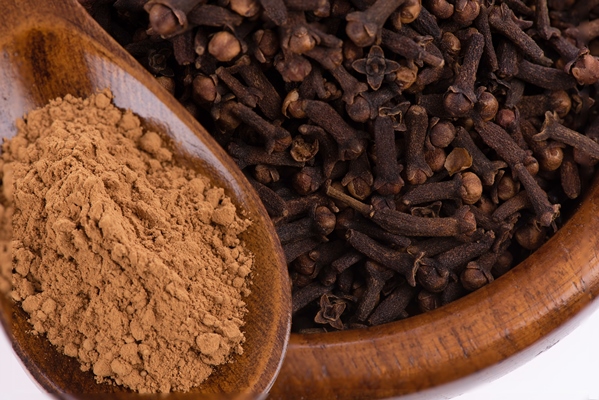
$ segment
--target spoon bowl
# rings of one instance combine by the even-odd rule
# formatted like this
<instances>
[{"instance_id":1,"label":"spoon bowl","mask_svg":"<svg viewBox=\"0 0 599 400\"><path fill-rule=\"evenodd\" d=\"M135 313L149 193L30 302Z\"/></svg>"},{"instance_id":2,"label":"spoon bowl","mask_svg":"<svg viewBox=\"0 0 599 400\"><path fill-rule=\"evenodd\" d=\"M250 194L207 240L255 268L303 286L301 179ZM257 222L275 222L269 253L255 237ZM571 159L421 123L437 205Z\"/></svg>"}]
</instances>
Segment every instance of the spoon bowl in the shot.
<instances>
[{"instance_id":1,"label":"spoon bowl","mask_svg":"<svg viewBox=\"0 0 599 400\"><path fill-rule=\"evenodd\" d=\"M0 1L3 13L0 23L0 104L0 136L7 138L16 134L16 120L31 110L45 105L51 100L68 94L84 98L105 88L112 90L116 107L130 109L139 116L147 127L157 128L169 135L177 146L179 157L210 178L213 184L222 187L231 199L252 221L250 228L241 237L255 257L252 292L246 301L248 309L244 329L246 340L243 355L235 357L234 362L219 366L204 383L187 394L172 394L164 398L219 398L223 396L264 397L272 385L280 368L289 336L291 317L290 287L285 260L273 226L258 197L239 169L199 123L130 56L95 23L75 0L23 1ZM96 394L100 398L110 393L110 398L139 398L122 387L96 384L92 372L82 372L77 361L59 353L44 337L30 334L31 327L23 310L4 297L0 295L0 321L8 333L15 351L33 378L47 391L64 398L89 398L89 394Z\"/></svg>"}]
</instances>

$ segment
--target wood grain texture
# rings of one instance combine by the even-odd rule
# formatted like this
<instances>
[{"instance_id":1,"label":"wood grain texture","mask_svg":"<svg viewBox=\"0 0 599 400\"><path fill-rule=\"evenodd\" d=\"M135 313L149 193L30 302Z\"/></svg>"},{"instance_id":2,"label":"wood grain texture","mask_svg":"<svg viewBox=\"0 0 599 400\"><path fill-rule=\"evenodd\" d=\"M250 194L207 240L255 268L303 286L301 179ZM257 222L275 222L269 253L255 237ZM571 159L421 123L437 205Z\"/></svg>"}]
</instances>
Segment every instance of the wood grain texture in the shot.
<instances>
[{"instance_id":1,"label":"wood grain texture","mask_svg":"<svg viewBox=\"0 0 599 400\"><path fill-rule=\"evenodd\" d=\"M493 283L457 301L429 313L386 325L367 329L315 335L293 335L281 373L268 399L377 399L410 394L437 387L436 395L451 395L450 391L438 386L463 378L487 368L486 379L503 374L539 353L568 333L582 310L598 307L598 302L594 300L599 293L599 182L596 182L577 212L559 232L529 258ZM417 398L434 398L429 390L428 396Z\"/></svg>"},{"instance_id":2,"label":"wood grain texture","mask_svg":"<svg viewBox=\"0 0 599 400\"><path fill-rule=\"evenodd\" d=\"M114 92L116 106L129 109L141 116L145 125L160 129L170 135L177 144L178 157L209 176L215 184L223 187L234 203L244 210L253 223L242 238L255 256L252 293L246 300L249 310L244 331L247 339L242 356L236 356L234 363L218 367L213 375L199 388L189 395L173 395L159 398L222 398L221 394L243 398L263 397L274 381L287 345L291 318L290 285L283 253L268 215L251 186L234 163L192 116L171 96L130 56L95 23L75 0L26 1L1 1L0 36L0 136L9 138L16 133L15 121L28 111L46 104L49 100L69 94L84 97L107 87ZM96 384L92 374L81 372L76 361L58 353L46 339L32 335L24 312L1 296L0 320L11 336L14 349L33 376L45 390L65 398L91 398L81 393L96 393L98 398L106 398L106 393L111 393L110 398L137 398L119 387Z\"/></svg>"}]
</instances>

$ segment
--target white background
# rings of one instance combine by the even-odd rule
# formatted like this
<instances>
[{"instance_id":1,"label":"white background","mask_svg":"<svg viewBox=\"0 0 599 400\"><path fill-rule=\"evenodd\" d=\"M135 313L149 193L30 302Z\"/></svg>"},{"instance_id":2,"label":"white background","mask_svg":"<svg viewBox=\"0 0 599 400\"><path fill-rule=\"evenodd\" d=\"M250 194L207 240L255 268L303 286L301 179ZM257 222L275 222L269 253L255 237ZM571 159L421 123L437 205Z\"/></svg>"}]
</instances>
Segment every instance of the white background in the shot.
<instances>
[{"instance_id":1,"label":"white background","mask_svg":"<svg viewBox=\"0 0 599 400\"><path fill-rule=\"evenodd\" d=\"M573 332L551 348L539 355L530 362L493 382L481 385L460 396L453 398L457 400L529 400L533 399L554 400L599 400L599 312L595 312ZM0 400L47 400L50 398L43 394L23 370L7 341L4 331L0 329Z\"/></svg>"}]
</instances>

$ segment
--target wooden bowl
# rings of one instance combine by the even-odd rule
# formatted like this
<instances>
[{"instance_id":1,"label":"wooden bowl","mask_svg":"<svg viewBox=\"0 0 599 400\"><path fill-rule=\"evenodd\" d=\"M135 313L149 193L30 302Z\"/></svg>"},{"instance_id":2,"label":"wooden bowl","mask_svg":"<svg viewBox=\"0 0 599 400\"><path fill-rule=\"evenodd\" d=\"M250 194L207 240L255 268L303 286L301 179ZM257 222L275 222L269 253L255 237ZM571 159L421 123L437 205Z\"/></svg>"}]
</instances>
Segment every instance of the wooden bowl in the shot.
<instances>
[{"instance_id":1,"label":"wooden bowl","mask_svg":"<svg viewBox=\"0 0 599 400\"><path fill-rule=\"evenodd\" d=\"M49 100L71 94L82 98L107 87L113 91L115 104L140 115L146 124L161 126L184 151L183 157L211 179L213 183L223 188L237 206L245 211L253 224L241 237L255 257L252 292L246 301L249 311L243 328L246 338L243 355L235 357L235 362L217 367L212 375L200 386L187 395L173 394L159 398L218 398L223 393L241 398L264 396L274 382L287 346L291 319L290 285L283 253L272 224L256 193L235 164L197 121L171 96L127 53L101 29L75 0L21 1L0 1L3 16L0 20L0 99L0 136L9 137L16 133L15 121L34 108L45 105ZM31 327L23 310L0 295L0 321L8 332L14 349L35 380L47 391L65 398L88 398L95 392L98 398L140 398L125 391L122 387L96 384L92 372L82 373L76 360L58 353L45 337L30 334Z\"/></svg>"},{"instance_id":2,"label":"wooden bowl","mask_svg":"<svg viewBox=\"0 0 599 400\"><path fill-rule=\"evenodd\" d=\"M282 370L268 399L379 399L403 395L409 398L448 398L463 392L470 385L495 378L510 371L551 346L576 327L582 318L596 308L599 303L594 300L599 293L599 182L597 180L572 218L544 245L531 256L499 279L459 300L428 313L400 321L367 329L308 335L292 334Z\"/></svg>"}]
</instances>

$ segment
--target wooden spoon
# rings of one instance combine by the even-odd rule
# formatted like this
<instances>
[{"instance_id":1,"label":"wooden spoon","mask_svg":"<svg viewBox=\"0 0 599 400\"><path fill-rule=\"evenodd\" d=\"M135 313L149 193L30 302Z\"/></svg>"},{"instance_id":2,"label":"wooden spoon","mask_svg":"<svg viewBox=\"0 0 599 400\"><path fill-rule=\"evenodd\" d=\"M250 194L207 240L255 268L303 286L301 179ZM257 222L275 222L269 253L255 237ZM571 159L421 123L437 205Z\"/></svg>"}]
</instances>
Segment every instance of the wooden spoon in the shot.
<instances>
[{"instance_id":1,"label":"wooden spoon","mask_svg":"<svg viewBox=\"0 0 599 400\"><path fill-rule=\"evenodd\" d=\"M79 97L86 97L108 86L114 94L114 102L118 107L131 110L140 116L147 125L160 126L193 160L195 166L223 188L237 206L245 210L253 223L242 238L255 256L252 293L247 300L249 312L246 317L244 355L236 357L235 362L217 367L208 380L188 394L194 398L214 398L225 394L229 399L233 395L256 397L264 396L272 385L280 368L289 336L291 317L290 285L283 253L270 219L255 192L235 164L190 114L171 96L130 55L108 36L75 0L1 0L0 38L0 136L9 138L16 133L15 121L31 110L46 104L52 99L70 94ZM30 373L45 390L66 398L82 398L84 393L95 393L101 398L134 397L121 387L95 384L92 372L82 372L76 360L60 354L45 338L30 334L31 327L22 309L0 295L0 320L10 336L14 349ZM169 398L185 398L180 394L171 394Z\"/></svg>"}]
</instances>

